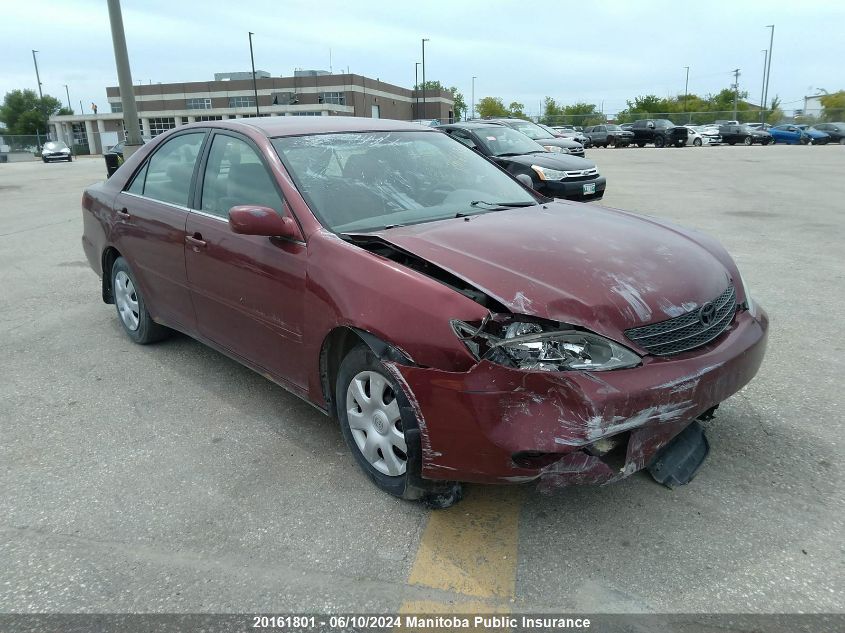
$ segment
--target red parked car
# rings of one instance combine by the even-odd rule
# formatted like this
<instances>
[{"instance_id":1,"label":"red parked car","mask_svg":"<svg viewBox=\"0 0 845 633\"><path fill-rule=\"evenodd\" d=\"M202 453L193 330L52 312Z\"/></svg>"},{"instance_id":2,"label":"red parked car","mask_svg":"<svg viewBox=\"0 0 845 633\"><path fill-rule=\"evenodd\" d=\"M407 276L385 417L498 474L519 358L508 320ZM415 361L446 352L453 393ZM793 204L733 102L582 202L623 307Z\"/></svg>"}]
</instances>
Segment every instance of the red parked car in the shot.
<instances>
[{"instance_id":1,"label":"red parked car","mask_svg":"<svg viewBox=\"0 0 845 633\"><path fill-rule=\"evenodd\" d=\"M499 483L538 480L545 486L614 481L646 467L662 483L686 483L704 459L708 446L696 418L709 418L717 405L749 382L760 367L766 345L767 315L752 300L731 257L715 240L656 219L592 205L546 199L461 143L436 130L409 123L348 117L273 117L190 124L161 135L132 155L110 179L85 190L83 246L91 266L102 278L103 301L115 304L121 325L133 341L146 345L177 329L227 354L335 417L359 465L378 486L395 495L444 505L458 499L461 481Z\"/></svg>"}]
</instances>

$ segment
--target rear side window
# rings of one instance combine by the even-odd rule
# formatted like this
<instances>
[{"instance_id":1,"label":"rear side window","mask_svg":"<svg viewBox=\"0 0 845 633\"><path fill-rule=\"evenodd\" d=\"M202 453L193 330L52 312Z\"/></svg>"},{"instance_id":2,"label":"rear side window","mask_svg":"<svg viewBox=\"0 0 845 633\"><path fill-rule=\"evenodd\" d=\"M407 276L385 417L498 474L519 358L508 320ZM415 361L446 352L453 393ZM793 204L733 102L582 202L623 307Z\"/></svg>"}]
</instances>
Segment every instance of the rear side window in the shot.
<instances>
[{"instance_id":1,"label":"rear side window","mask_svg":"<svg viewBox=\"0 0 845 633\"><path fill-rule=\"evenodd\" d=\"M282 199L275 186L273 178L255 149L246 141L226 135L219 134L214 137L208 159L203 180L201 207L202 211L228 219L229 210L234 206L243 205L265 206L282 213Z\"/></svg>"},{"instance_id":2,"label":"rear side window","mask_svg":"<svg viewBox=\"0 0 845 633\"><path fill-rule=\"evenodd\" d=\"M192 176L201 145L205 136L204 132L182 134L165 142L153 155L135 177L128 191L153 199L180 206L187 206Z\"/></svg>"}]
</instances>

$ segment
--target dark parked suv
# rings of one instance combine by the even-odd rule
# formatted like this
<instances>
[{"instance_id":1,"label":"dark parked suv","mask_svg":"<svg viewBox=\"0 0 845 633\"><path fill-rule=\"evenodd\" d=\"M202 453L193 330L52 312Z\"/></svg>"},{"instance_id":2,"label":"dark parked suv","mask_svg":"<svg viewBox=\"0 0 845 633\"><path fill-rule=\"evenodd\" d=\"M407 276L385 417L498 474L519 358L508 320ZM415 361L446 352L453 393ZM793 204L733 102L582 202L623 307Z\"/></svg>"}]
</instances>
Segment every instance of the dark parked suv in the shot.
<instances>
[{"instance_id":1,"label":"dark parked suv","mask_svg":"<svg viewBox=\"0 0 845 633\"><path fill-rule=\"evenodd\" d=\"M633 141L639 148L651 143L656 147L674 146L679 147L686 145L688 138L688 129L682 126L677 126L671 121L667 119L646 119L635 121L631 129L634 137Z\"/></svg>"},{"instance_id":2,"label":"dark parked suv","mask_svg":"<svg viewBox=\"0 0 845 633\"><path fill-rule=\"evenodd\" d=\"M598 173L595 163L580 157L549 151L539 144L507 126L489 121L468 121L438 127L465 145L475 150L540 193L549 197L583 201L602 199L606 186L606 179Z\"/></svg>"},{"instance_id":3,"label":"dark parked suv","mask_svg":"<svg viewBox=\"0 0 845 633\"><path fill-rule=\"evenodd\" d=\"M623 130L620 126L611 124L602 124L585 128L584 133L590 140L593 145L599 147L626 147L631 143L634 137L633 133L629 131Z\"/></svg>"}]
</instances>

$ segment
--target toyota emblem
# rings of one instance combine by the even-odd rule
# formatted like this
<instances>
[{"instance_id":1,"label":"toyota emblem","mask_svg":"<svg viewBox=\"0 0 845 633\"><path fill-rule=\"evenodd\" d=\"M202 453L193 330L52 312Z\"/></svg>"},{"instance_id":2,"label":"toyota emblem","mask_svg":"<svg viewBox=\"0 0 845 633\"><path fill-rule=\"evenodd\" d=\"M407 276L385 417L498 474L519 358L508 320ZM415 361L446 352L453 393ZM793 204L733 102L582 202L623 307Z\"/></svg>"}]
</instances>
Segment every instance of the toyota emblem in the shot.
<instances>
[{"instance_id":1,"label":"toyota emblem","mask_svg":"<svg viewBox=\"0 0 845 633\"><path fill-rule=\"evenodd\" d=\"M702 306L699 311L699 318L700 322L703 326L708 327L715 321L716 315L716 306L711 302Z\"/></svg>"}]
</instances>

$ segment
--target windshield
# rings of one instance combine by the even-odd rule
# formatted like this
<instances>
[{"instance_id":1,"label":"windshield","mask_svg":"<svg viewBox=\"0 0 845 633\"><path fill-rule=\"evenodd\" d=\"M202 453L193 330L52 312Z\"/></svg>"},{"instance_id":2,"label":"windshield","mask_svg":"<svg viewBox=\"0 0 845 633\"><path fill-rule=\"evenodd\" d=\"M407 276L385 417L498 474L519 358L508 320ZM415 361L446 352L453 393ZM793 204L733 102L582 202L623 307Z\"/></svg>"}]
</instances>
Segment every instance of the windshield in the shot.
<instances>
[{"instance_id":1,"label":"windshield","mask_svg":"<svg viewBox=\"0 0 845 633\"><path fill-rule=\"evenodd\" d=\"M495 156L520 155L546 151L542 145L528 138L523 134L505 126L496 126L477 128L474 131L489 152Z\"/></svg>"},{"instance_id":2,"label":"windshield","mask_svg":"<svg viewBox=\"0 0 845 633\"><path fill-rule=\"evenodd\" d=\"M45 143L43 147L50 150L57 150L66 149L67 145L63 142L59 141L50 141Z\"/></svg>"},{"instance_id":3,"label":"windshield","mask_svg":"<svg viewBox=\"0 0 845 633\"><path fill-rule=\"evenodd\" d=\"M508 121L508 125L532 139L537 139L554 138L554 136L550 134L539 126L529 121L521 120Z\"/></svg>"},{"instance_id":4,"label":"windshield","mask_svg":"<svg viewBox=\"0 0 845 633\"><path fill-rule=\"evenodd\" d=\"M621 127L617 125L607 125L606 127L607 131L621 131Z\"/></svg>"},{"instance_id":5,"label":"windshield","mask_svg":"<svg viewBox=\"0 0 845 633\"><path fill-rule=\"evenodd\" d=\"M397 131L327 134L273 139L273 144L300 191L323 225L338 233L380 230L393 226L419 223L494 210L501 204L532 206L538 201L520 185L479 154L443 133Z\"/></svg>"}]
</instances>

